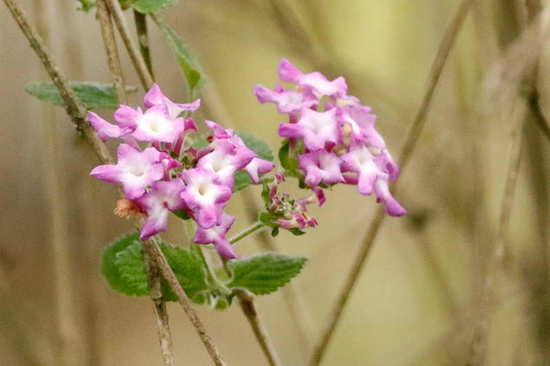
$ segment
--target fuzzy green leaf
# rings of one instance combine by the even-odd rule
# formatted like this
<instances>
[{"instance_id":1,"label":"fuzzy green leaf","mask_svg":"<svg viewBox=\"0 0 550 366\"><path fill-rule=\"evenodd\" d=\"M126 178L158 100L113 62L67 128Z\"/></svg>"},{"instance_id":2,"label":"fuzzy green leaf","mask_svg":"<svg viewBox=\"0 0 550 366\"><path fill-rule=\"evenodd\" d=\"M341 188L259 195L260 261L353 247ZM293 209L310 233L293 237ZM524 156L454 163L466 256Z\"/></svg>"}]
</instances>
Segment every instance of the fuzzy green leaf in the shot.
<instances>
[{"instance_id":1,"label":"fuzzy green leaf","mask_svg":"<svg viewBox=\"0 0 550 366\"><path fill-rule=\"evenodd\" d=\"M245 132L240 131L236 131L236 133L243 141L248 148L252 150L257 154L259 158L270 161L273 161L273 153L269 145L259 138L255 136Z\"/></svg>"},{"instance_id":2,"label":"fuzzy green leaf","mask_svg":"<svg viewBox=\"0 0 550 366\"><path fill-rule=\"evenodd\" d=\"M144 260L142 244L137 240L122 251L116 254L115 263L119 272L124 285L122 289L123 294L137 296L144 296L149 294L149 290L147 270Z\"/></svg>"},{"instance_id":3,"label":"fuzzy green leaf","mask_svg":"<svg viewBox=\"0 0 550 366\"><path fill-rule=\"evenodd\" d=\"M270 161L273 161L273 154L271 148L262 140L250 134L243 132L237 131L236 133L243 141L248 148L252 150L257 154L259 158ZM237 192L249 186L252 182L250 178L247 173L243 171L240 171L235 174L235 181L233 189L233 192Z\"/></svg>"},{"instance_id":4,"label":"fuzzy green leaf","mask_svg":"<svg viewBox=\"0 0 550 366\"><path fill-rule=\"evenodd\" d=\"M162 9L175 4L176 0L136 0L131 3L132 7L138 11L145 14L150 14L158 12Z\"/></svg>"},{"instance_id":5,"label":"fuzzy green leaf","mask_svg":"<svg viewBox=\"0 0 550 366\"><path fill-rule=\"evenodd\" d=\"M160 247L166 258L170 266L173 270L179 282L182 286L189 298L196 303L203 303L204 299L203 292L209 289L204 265L200 257L191 251L175 247L165 243L161 243ZM178 298L169 290L165 295L166 300L174 301ZM163 288L168 289L167 284Z\"/></svg>"},{"instance_id":6,"label":"fuzzy green leaf","mask_svg":"<svg viewBox=\"0 0 550 366\"><path fill-rule=\"evenodd\" d=\"M87 109L113 109L117 108L119 104L115 89L112 84L93 82L79 82L76 81L68 83L75 92L80 101L85 105ZM58 91L57 87L52 82L39 82L26 84L25 91L41 100L60 106L65 105L64 101ZM135 87L127 87L127 92L134 92L138 89Z\"/></svg>"},{"instance_id":7,"label":"fuzzy green leaf","mask_svg":"<svg viewBox=\"0 0 550 366\"><path fill-rule=\"evenodd\" d=\"M168 44L174 53L191 91L200 86L204 80L202 69L198 62L192 55L184 41L173 28L159 19L155 18L157 24L163 32Z\"/></svg>"},{"instance_id":8,"label":"fuzzy green leaf","mask_svg":"<svg viewBox=\"0 0 550 366\"><path fill-rule=\"evenodd\" d=\"M245 289L257 295L270 294L286 284L293 278L299 274L307 259L303 257L292 257L281 254L273 253L268 253L246 259L236 260L232 260L228 262L228 267L231 271L232 277L227 287Z\"/></svg>"},{"instance_id":9,"label":"fuzzy green leaf","mask_svg":"<svg viewBox=\"0 0 550 366\"><path fill-rule=\"evenodd\" d=\"M138 233L128 234L117 239L106 247L102 255L101 268L102 273L111 287L116 291L126 294L127 292L131 292L127 288L126 280L122 276L116 261L117 255L133 244L138 243L139 245Z\"/></svg>"}]
</instances>

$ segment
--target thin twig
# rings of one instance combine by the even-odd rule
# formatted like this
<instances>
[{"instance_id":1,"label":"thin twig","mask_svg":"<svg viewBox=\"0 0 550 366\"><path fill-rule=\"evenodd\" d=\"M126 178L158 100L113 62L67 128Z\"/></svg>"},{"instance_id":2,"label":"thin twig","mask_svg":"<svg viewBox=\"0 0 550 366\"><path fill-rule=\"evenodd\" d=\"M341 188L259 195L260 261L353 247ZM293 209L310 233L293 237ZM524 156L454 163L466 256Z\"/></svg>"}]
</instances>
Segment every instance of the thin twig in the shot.
<instances>
[{"instance_id":1,"label":"thin twig","mask_svg":"<svg viewBox=\"0 0 550 366\"><path fill-rule=\"evenodd\" d=\"M217 348L208 334L204 325L191 305L182 287L178 281L176 276L169 265L167 260L157 244L151 241L147 241L142 243L146 251L156 262L162 275L165 279L178 298L178 302L190 320L207 350L212 360L216 366L222 366L226 365L221 356Z\"/></svg>"},{"instance_id":2,"label":"thin twig","mask_svg":"<svg viewBox=\"0 0 550 366\"><path fill-rule=\"evenodd\" d=\"M109 7L113 16L117 28L136 71L144 89L147 90L154 82L152 75L150 73L134 42L131 38L129 28L127 24L122 10L119 1L115 0L105 0Z\"/></svg>"},{"instance_id":3,"label":"thin twig","mask_svg":"<svg viewBox=\"0 0 550 366\"><path fill-rule=\"evenodd\" d=\"M134 20L141 54L149 72L154 80L154 73L153 71L151 55L149 43L149 39L147 23L147 19L145 15L141 13L134 9Z\"/></svg>"},{"instance_id":4,"label":"thin twig","mask_svg":"<svg viewBox=\"0 0 550 366\"><path fill-rule=\"evenodd\" d=\"M282 366L280 359L265 325L257 308L253 296L248 293L248 292L240 290L236 290L235 293L239 300L242 311L250 325L255 337L268 361L270 366ZM225 271L229 274L230 270L227 266L228 260L221 256ZM232 240L231 243L236 243L238 240ZM239 241L240 240L246 236L240 236ZM249 234L253 232L254 231L250 231Z\"/></svg>"},{"instance_id":5,"label":"thin twig","mask_svg":"<svg viewBox=\"0 0 550 366\"><path fill-rule=\"evenodd\" d=\"M86 109L79 101L74 92L68 85L67 79L61 74L52 57L40 36L30 26L24 13L16 4L13 0L3 0L10 11L13 17L29 42L31 47L35 52L41 61L52 81L57 88L64 102L66 111L76 128L81 132L92 147L99 159L103 162L112 162L112 157L106 146L97 136L89 124L85 120Z\"/></svg>"},{"instance_id":6,"label":"thin twig","mask_svg":"<svg viewBox=\"0 0 550 366\"><path fill-rule=\"evenodd\" d=\"M251 327L262 349L268 360L270 366L281 366L282 364L272 342L271 338L264 325L255 303L253 297L244 291L236 291L240 304L241 308Z\"/></svg>"},{"instance_id":7,"label":"thin twig","mask_svg":"<svg viewBox=\"0 0 550 366\"><path fill-rule=\"evenodd\" d=\"M440 44L428 77L428 86L417 114L409 131L398 161L403 173L415 150L417 143L426 123L426 118L431 106L434 94L450 52L471 6L477 0L463 0L459 6ZM315 366L320 365L340 320L347 303L361 273L377 235L386 215L383 209L379 208L369 228L355 261L342 289L337 298L335 306L331 312L327 327L323 332L313 351L309 366Z\"/></svg>"},{"instance_id":8,"label":"thin twig","mask_svg":"<svg viewBox=\"0 0 550 366\"><path fill-rule=\"evenodd\" d=\"M61 74L40 38L29 25L25 15L13 0L3 0L45 67L52 80L56 86L66 105L67 113L73 122L91 144L99 159L103 163L110 163L112 159L105 145L95 134L95 133L85 121L84 114L85 110L79 102L74 93L67 85L65 77ZM225 365L221 358L217 349L208 335L202 323L190 305L184 292L175 275L158 247L151 243L147 242L143 245L152 245L154 250L152 252L153 256L159 265L160 271L178 297L179 302L192 322L216 366Z\"/></svg>"},{"instance_id":9,"label":"thin twig","mask_svg":"<svg viewBox=\"0 0 550 366\"><path fill-rule=\"evenodd\" d=\"M150 296L154 305L155 318L157 323L157 327L160 344L161 353L165 366L175 366L175 355L174 355L172 338L169 325L168 312L167 314L166 304L162 299L161 276L157 265L150 250L151 250L151 246L144 245L145 253L145 261L147 266L150 291Z\"/></svg>"},{"instance_id":10,"label":"thin twig","mask_svg":"<svg viewBox=\"0 0 550 366\"><path fill-rule=\"evenodd\" d=\"M99 0L96 2L98 19L99 19L101 33L107 57L107 62L112 77L119 103L127 104L127 99L124 84L123 76L115 38L114 35L112 20L110 13L105 0Z\"/></svg>"}]
</instances>

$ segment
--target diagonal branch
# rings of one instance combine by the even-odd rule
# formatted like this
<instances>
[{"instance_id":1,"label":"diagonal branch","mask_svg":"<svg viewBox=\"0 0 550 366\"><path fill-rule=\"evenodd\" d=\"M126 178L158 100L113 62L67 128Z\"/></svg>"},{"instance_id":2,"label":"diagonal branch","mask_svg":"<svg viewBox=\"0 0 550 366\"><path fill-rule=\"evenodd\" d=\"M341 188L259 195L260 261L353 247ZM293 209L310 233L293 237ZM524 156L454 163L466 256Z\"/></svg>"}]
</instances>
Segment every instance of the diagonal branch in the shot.
<instances>
[{"instance_id":1,"label":"diagonal branch","mask_svg":"<svg viewBox=\"0 0 550 366\"><path fill-rule=\"evenodd\" d=\"M457 10L441 41L428 77L428 86L411 128L408 133L405 143L398 160L402 172L405 170L417 146L418 141L426 122L426 118L432 104L434 94L450 52L454 45L458 34L463 24L469 9L476 0L463 0ZM331 313L328 325L321 335L319 341L314 348L309 365L314 366L320 365L342 316L344 310L349 301L352 292L360 276L371 249L386 215L383 209L379 208L367 231L365 238L350 272L341 291L338 295L336 304Z\"/></svg>"}]
</instances>

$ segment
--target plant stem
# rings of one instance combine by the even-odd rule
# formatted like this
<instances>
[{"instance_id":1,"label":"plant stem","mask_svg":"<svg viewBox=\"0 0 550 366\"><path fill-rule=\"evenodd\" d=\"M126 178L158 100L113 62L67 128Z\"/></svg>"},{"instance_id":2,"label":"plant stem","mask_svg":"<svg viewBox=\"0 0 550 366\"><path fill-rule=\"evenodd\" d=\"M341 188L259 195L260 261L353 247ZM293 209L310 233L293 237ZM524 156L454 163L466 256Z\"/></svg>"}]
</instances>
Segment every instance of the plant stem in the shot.
<instances>
[{"instance_id":1,"label":"plant stem","mask_svg":"<svg viewBox=\"0 0 550 366\"><path fill-rule=\"evenodd\" d=\"M97 136L89 124L85 120L86 109L80 102L73 91L70 87L65 76L61 74L51 55L40 36L36 32L28 23L26 15L18 6L14 0L3 0L15 20L45 68L47 73L58 90L64 102L66 112L71 119L74 125L84 136L101 162L108 163L112 162L112 157L106 146Z\"/></svg>"},{"instance_id":2,"label":"plant stem","mask_svg":"<svg viewBox=\"0 0 550 366\"><path fill-rule=\"evenodd\" d=\"M209 356L216 366L225 366L226 364L223 360L217 348L208 334L204 325L190 304L186 294L178 281L176 276L169 265L164 255L157 244L151 241L147 241L143 243L145 249L156 262L162 275L165 279L178 298L178 302L190 320L197 332L200 338L208 352Z\"/></svg>"},{"instance_id":3,"label":"plant stem","mask_svg":"<svg viewBox=\"0 0 550 366\"><path fill-rule=\"evenodd\" d=\"M259 344L268 360L270 366L281 366L282 364L272 342L271 338L264 325L253 298L252 296L244 291L238 290L236 292L241 308L251 327Z\"/></svg>"},{"instance_id":4,"label":"plant stem","mask_svg":"<svg viewBox=\"0 0 550 366\"><path fill-rule=\"evenodd\" d=\"M476 0L463 0L457 10L441 41L428 78L428 86L411 128L408 133L404 146L399 157L398 162L402 172L405 170L414 152L426 122L426 117L430 109L435 91L438 84L444 67L468 12L471 6ZM320 365L337 327L359 277L375 240L386 215L384 211L380 206L367 231L365 238L342 289L338 296L326 328L322 333L318 343L315 345L309 365L314 366Z\"/></svg>"},{"instance_id":5,"label":"plant stem","mask_svg":"<svg viewBox=\"0 0 550 366\"><path fill-rule=\"evenodd\" d=\"M131 38L129 28L127 24L122 10L118 0L105 0L109 7L113 16L116 25L123 42L144 89L147 90L154 82L153 78L148 69L137 47Z\"/></svg>"},{"instance_id":6,"label":"plant stem","mask_svg":"<svg viewBox=\"0 0 550 366\"><path fill-rule=\"evenodd\" d=\"M112 19L105 0L98 0L96 3L98 16L100 24L100 28L107 57L108 65L113 81L118 98L119 103L127 104L127 100L119 56L113 29Z\"/></svg>"},{"instance_id":7,"label":"plant stem","mask_svg":"<svg viewBox=\"0 0 550 366\"><path fill-rule=\"evenodd\" d=\"M166 366L175 366L175 355L174 355L172 338L169 325L168 312L167 314L166 304L162 299L161 277L158 267L151 251L151 246L144 245L145 253L145 261L147 266L149 279L150 295L154 305L154 309L157 326L162 358Z\"/></svg>"},{"instance_id":8,"label":"plant stem","mask_svg":"<svg viewBox=\"0 0 550 366\"><path fill-rule=\"evenodd\" d=\"M230 238L229 242L232 244L235 244L246 237L263 228L264 226L265 225L258 221L254 223L237 234L231 238Z\"/></svg>"},{"instance_id":9,"label":"plant stem","mask_svg":"<svg viewBox=\"0 0 550 366\"><path fill-rule=\"evenodd\" d=\"M154 80L154 73L153 71L151 55L149 43L149 39L146 16L134 9L134 20L141 54L149 72Z\"/></svg>"}]
</instances>

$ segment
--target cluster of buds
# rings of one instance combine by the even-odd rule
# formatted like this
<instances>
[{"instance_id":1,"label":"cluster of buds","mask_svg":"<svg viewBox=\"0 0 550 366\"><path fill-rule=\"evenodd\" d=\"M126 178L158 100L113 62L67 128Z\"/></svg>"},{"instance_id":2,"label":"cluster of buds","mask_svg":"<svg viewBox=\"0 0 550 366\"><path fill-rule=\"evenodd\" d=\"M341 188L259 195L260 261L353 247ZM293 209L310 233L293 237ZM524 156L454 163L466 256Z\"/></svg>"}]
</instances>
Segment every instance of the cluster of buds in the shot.
<instances>
[{"instance_id":1,"label":"cluster of buds","mask_svg":"<svg viewBox=\"0 0 550 366\"><path fill-rule=\"evenodd\" d=\"M301 235L305 233L304 230L308 228L312 228L318 225L318 221L313 217L308 214L308 205L317 201L320 207L325 201L323 191L319 189L315 189L315 194L310 197L303 199L296 199L290 196L288 193L280 192L278 185L284 181L284 174L275 174L275 179L270 182L263 182L263 186L262 197L264 201L266 211L260 215L260 221L265 225L273 228L272 235L276 236L280 228L285 229L296 235Z\"/></svg>"},{"instance_id":2,"label":"cluster of buds","mask_svg":"<svg viewBox=\"0 0 550 366\"><path fill-rule=\"evenodd\" d=\"M180 117L199 109L200 100L187 104L177 104L168 99L156 84L144 96L145 110L122 105L116 110L114 117L116 124L109 123L94 113L88 113L88 119L98 136L103 140L116 138L122 141L117 150L117 163L97 166L90 174L100 180L121 185L125 200L116 210L123 214L129 211L142 213L145 217L139 239L144 240L166 230L170 211L181 217L193 219L197 225L194 242L202 244L213 244L221 255L227 258L236 258L232 246L225 237L236 218L223 211L233 193L235 174L240 171L246 171L254 183L260 183L260 176L272 170L273 163L259 158L253 150L249 149L237 134L211 121L204 121L210 133L202 147L194 143L191 134L199 131L193 119Z\"/></svg>"},{"instance_id":3,"label":"cluster of buds","mask_svg":"<svg viewBox=\"0 0 550 366\"><path fill-rule=\"evenodd\" d=\"M382 137L374 127L376 116L371 113L371 108L361 105L359 99L347 94L346 80L342 76L332 81L319 72L304 74L287 60L283 58L278 67L279 76L282 81L296 84L296 88L290 91L278 85L273 91L261 85L256 86L254 91L260 103L272 102L276 104L279 112L288 115L288 122L279 124L279 135L285 139L280 155L281 163L286 170L286 174L298 177L302 186L307 186L313 189L327 188L339 183L356 185L360 194L366 195L375 194L378 202L382 202L388 214L394 216L406 215L406 210L395 200L389 190L389 183L395 181L399 174L399 170L388 151Z\"/></svg>"}]
</instances>

